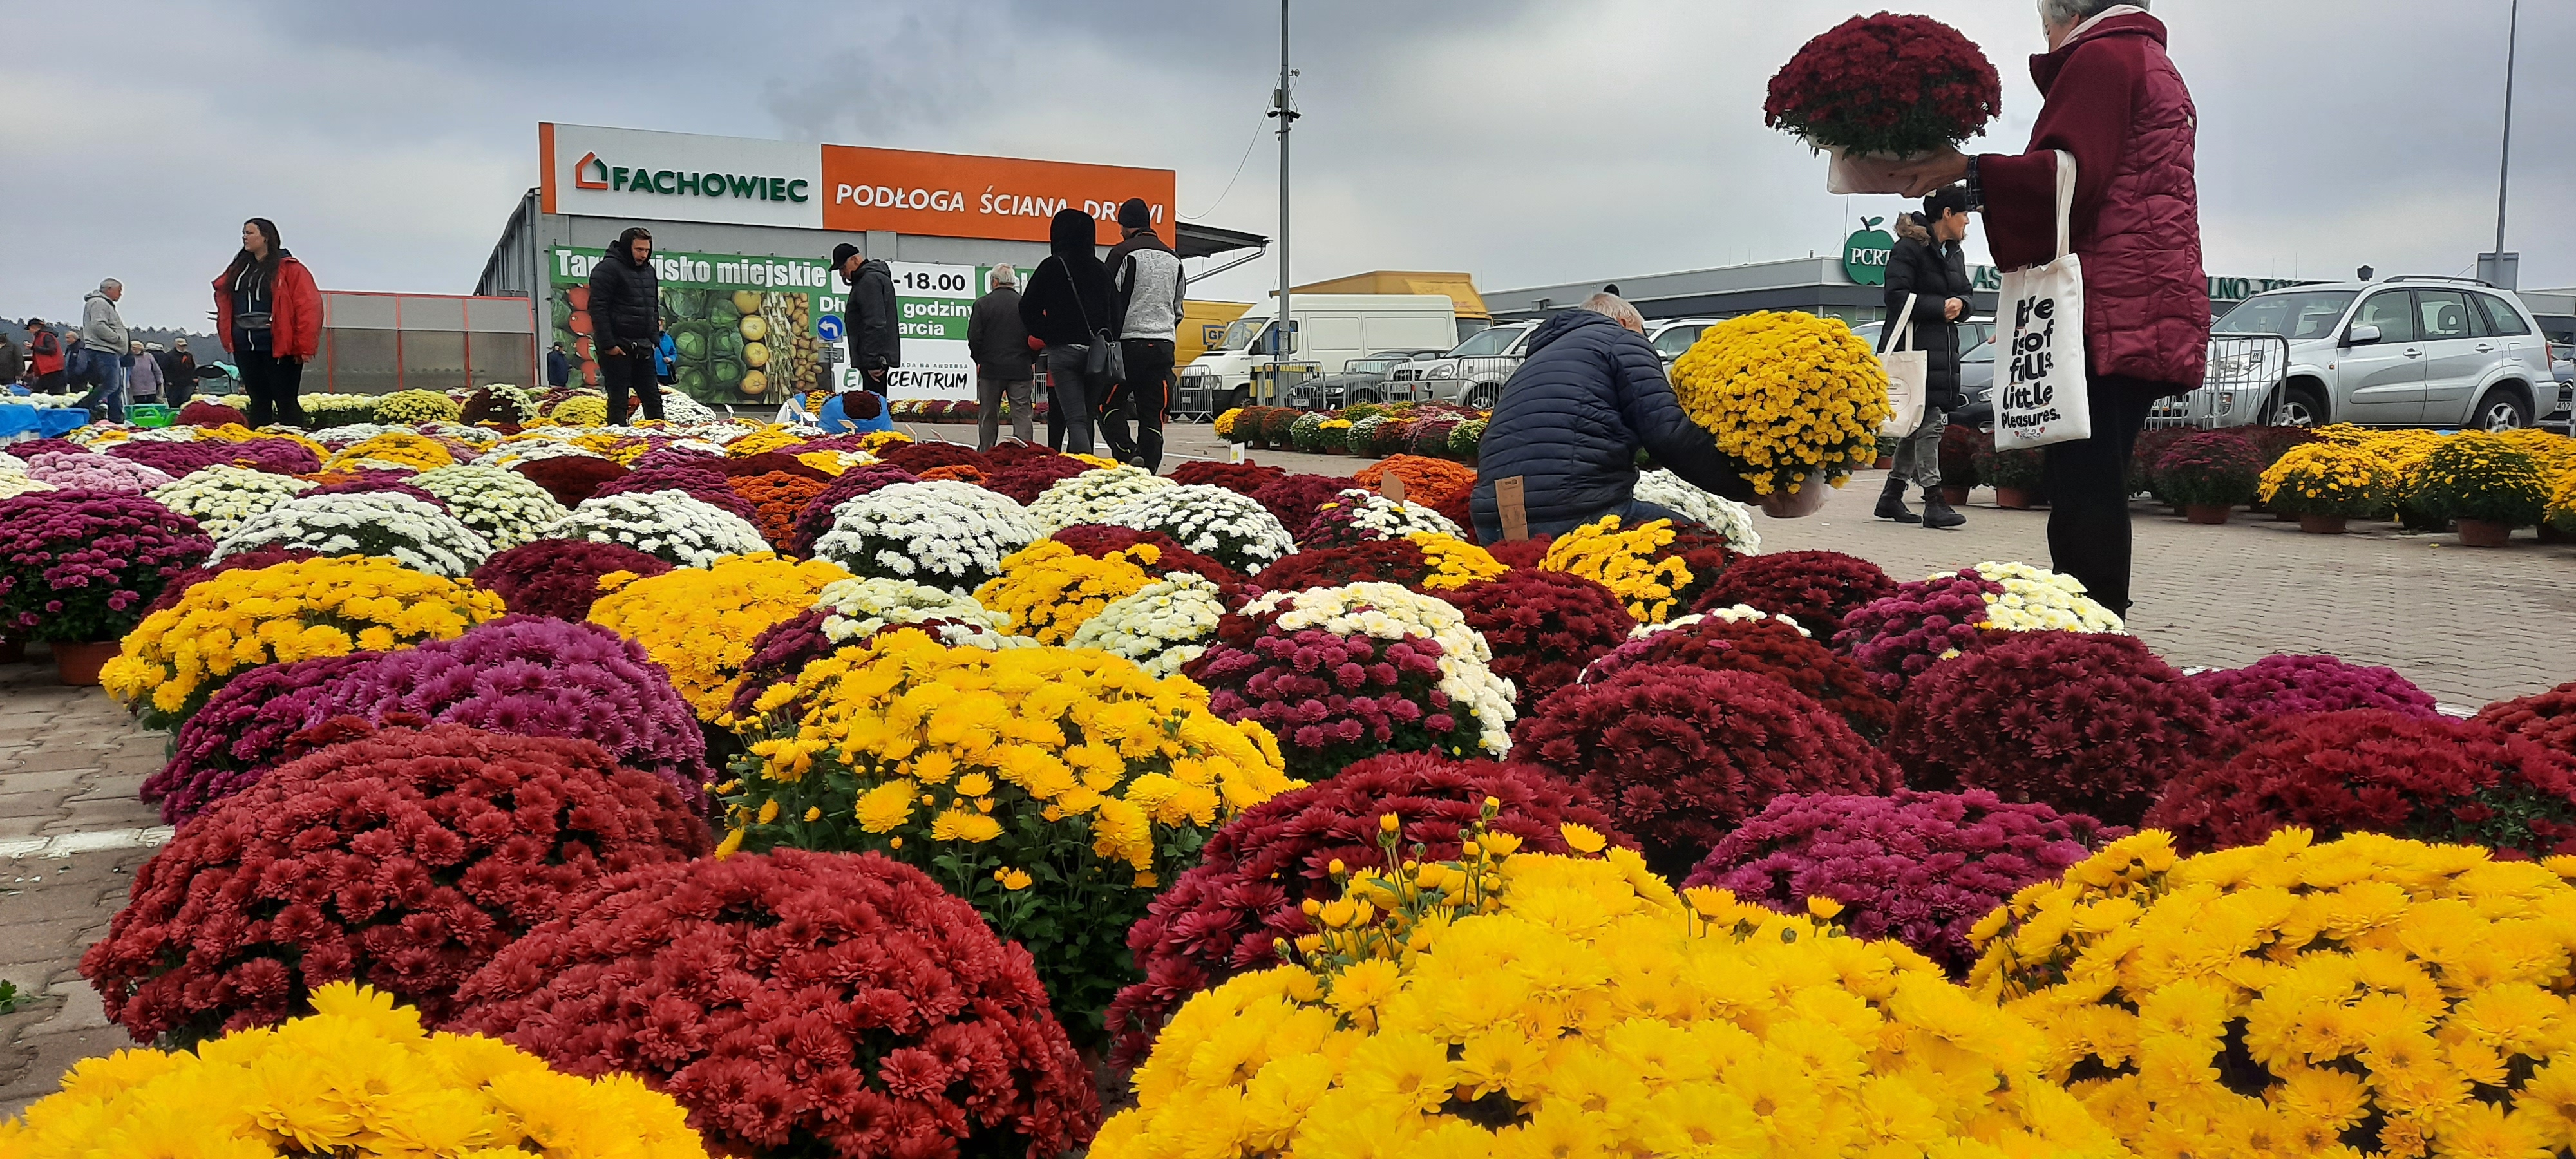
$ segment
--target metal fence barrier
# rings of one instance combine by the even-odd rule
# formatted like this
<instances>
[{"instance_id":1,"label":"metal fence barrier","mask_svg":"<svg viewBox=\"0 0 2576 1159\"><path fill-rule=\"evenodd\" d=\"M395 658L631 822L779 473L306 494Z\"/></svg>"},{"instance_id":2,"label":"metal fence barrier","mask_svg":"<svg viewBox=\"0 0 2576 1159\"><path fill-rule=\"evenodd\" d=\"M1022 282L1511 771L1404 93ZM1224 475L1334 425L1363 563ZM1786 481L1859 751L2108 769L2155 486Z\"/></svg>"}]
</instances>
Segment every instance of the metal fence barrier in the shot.
<instances>
[{"instance_id":1,"label":"metal fence barrier","mask_svg":"<svg viewBox=\"0 0 2576 1159\"><path fill-rule=\"evenodd\" d=\"M2188 428L2205 429L2264 424L2273 420L2288 367L2290 343L2282 336L2265 334L2213 334L2209 340L2207 367L2202 386L2183 395L2157 400L2150 409L2145 425L2150 428Z\"/></svg>"}]
</instances>

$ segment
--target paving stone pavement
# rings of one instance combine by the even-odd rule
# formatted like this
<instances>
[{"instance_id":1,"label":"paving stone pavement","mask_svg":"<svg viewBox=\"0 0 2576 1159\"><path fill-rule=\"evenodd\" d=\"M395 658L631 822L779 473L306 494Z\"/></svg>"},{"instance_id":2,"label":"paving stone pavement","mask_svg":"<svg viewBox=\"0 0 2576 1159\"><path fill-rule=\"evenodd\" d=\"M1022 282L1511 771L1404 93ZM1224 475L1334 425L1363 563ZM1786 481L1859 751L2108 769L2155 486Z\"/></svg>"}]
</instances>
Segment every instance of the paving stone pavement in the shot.
<instances>
[{"instance_id":1,"label":"paving stone pavement","mask_svg":"<svg viewBox=\"0 0 2576 1159\"><path fill-rule=\"evenodd\" d=\"M97 995L76 971L79 958L125 902L134 871L166 837L157 810L139 801L139 786L163 761L164 737L139 727L96 688L63 688L40 645L29 663L0 666L0 978L13 983L24 996L16 1011L0 1016L0 1116L13 1116L26 1104L56 1089L61 1073L78 1060L133 1045L129 1035L107 1023ZM76 845L91 849L58 856Z\"/></svg>"},{"instance_id":2,"label":"paving stone pavement","mask_svg":"<svg viewBox=\"0 0 2576 1159\"><path fill-rule=\"evenodd\" d=\"M2342 537L2303 535L2292 525L2242 515L2225 527L2194 527L2143 502L2136 507L2135 631L2178 665L2235 666L2277 651L2317 651L2394 667L2448 704L2469 708L2576 678L2576 547L2541 545L2525 537L2503 550L2461 549L2450 536L2407 535L2380 523ZM76 963L124 903L134 871L168 833L136 791L163 760L165 738L138 726L97 690L61 687L40 646L30 663L0 666L0 976L29 995L16 1012L0 1016L0 1118L55 1090L62 1072L79 1060L133 1044L109 1023ZM1766 551L1827 547L1869 558L1903 580L1990 559L2046 564L2045 511L2002 511L1980 490L1965 528L1940 533L1874 520L1868 513L1884 475L1861 473L1816 516L1799 521L1758 520ZM1172 428L1166 470L1191 457L1225 459L1228 450L1200 423ZM1368 459L1253 451L1251 459L1299 472L1350 475ZM957 428L925 428L956 442Z\"/></svg>"}]
</instances>

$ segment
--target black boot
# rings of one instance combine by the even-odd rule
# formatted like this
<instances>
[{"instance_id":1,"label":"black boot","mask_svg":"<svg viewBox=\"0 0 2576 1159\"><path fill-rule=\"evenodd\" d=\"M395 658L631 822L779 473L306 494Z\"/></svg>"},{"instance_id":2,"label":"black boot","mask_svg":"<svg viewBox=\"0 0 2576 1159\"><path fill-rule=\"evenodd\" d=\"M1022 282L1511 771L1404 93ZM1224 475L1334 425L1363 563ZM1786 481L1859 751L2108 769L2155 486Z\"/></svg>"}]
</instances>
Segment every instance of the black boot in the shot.
<instances>
[{"instance_id":1,"label":"black boot","mask_svg":"<svg viewBox=\"0 0 2576 1159\"><path fill-rule=\"evenodd\" d=\"M1967 520L1936 493L1927 491L1924 500L1923 525L1929 529L1948 529L1963 525Z\"/></svg>"},{"instance_id":2,"label":"black boot","mask_svg":"<svg viewBox=\"0 0 2576 1159\"><path fill-rule=\"evenodd\" d=\"M1874 511L1874 517L1909 524L1922 522L1922 517L1916 515L1907 508L1903 500L1904 480L1891 478L1883 491Z\"/></svg>"}]
</instances>

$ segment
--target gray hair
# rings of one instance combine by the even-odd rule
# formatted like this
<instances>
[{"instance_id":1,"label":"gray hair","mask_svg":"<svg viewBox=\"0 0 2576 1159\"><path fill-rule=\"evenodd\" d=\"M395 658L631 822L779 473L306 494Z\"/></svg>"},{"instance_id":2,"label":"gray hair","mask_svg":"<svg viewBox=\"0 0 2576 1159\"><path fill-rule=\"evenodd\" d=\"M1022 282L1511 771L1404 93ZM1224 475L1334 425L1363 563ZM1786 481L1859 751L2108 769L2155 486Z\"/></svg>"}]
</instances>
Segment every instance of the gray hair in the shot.
<instances>
[{"instance_id":1,"label":"gray hair","mask_svg":"<svg viewBox=\"0 0 2576 1159\"><path fill-rule=\"evenodd\" d=\"M1581 309L1605 315L1623 323L1643 328L1644 320L1640 312L1631 304L1619 296L1601 291L1590 296L1581 305Z\"/></svg>"},{"instance_id":2,"label":"gray hair","mask_svg":"<svg viewBox=\"0 0 2576 1159\"><path fill-rule=\"evenodd\" d=\"M1011 264L1004 263L995 265L992 270L991 279L992 284L996 286L1007 286L1016 287L1017 277L1015 268Z\"/></svg>"},{"instance_id":3,"label":"gray hair","mask_svg":"<svg viewBox=\"0 0 2576 1159\"><path fill-rule=\"evenodd\" d=\"M2039 0L2039 10L2044 24L2051 26L2077 23L2090 18L2119 3L2126 3L2143 10L2149 8L2149 0Z\"/></svg>"},{"instance_id":4,"label":"gray hair","mask_svg":"<svg viewBox=\"0 0 2576 1159\"><path fill-rule=\"evenodd\" d=\"M110 289L122 289L122 283L118 280L114 278L107 278L102 280L98 288L103 291Z\"/></svg>"}]
</instances>

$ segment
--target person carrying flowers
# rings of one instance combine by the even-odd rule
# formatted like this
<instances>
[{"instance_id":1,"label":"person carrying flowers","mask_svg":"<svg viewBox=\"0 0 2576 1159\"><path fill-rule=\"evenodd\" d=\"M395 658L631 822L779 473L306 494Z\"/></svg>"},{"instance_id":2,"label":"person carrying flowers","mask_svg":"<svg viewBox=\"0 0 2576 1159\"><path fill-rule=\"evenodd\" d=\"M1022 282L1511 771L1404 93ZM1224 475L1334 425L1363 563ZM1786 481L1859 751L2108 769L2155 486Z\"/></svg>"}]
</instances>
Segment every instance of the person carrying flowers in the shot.
<instances>
[{"instance_id":1,"label":"person carrying flowers","mask_svg":"<svg viewBox=\"0 0 2576 1159\"><path fill-rule=\"evenodd\" d=\"M1629 526L1655 519L1690 520L1668 508L1636 498L1636 451L1642 447L1661 465L1699 488L1739 501L1755 500L1755 489L1719 450L1710 432L1692 421L1673 391L1658 353L1643 335L1643 319L1634 306L1606 291L1543 322L1530 340L1528 358L1505 385L1478 448L1479 476L1469 504L1480 542L1496 543L1505 537L1505 520L1497 501L1497 482L1518 478L1527 535L1557 535L1614 514ZM1823 487L1808 487L1799 495L1760 495L1764 510L1779 519L1808 514L1822 505Z\"/></svg>"},{"instance_id":2,"label":"person carrying flowers","mask_svg":"<svg viewBox=\"0 0 2576 1159\"><path fill-rule=\"evenodd\" d=\"M2124 616L2131 609L2128 461L2151 402L2201 385L2211 321L2197 212L2195 103L2166 49L2167 29L2141 2L2038 0L2049 51L2032 58L2032 76L2044 100L2026 152L1967 157L1950 148L1898 171L1919 197L1964 178L1973 204L1984 213L1995 263L2008 271L2056 258L2058 153L2071 154L2077 171L2070 223L2071 250L2081 259L2091 437L2044 447L2053 568L2076 577L2096 599Z\"/></svg>"}]
</instances>

